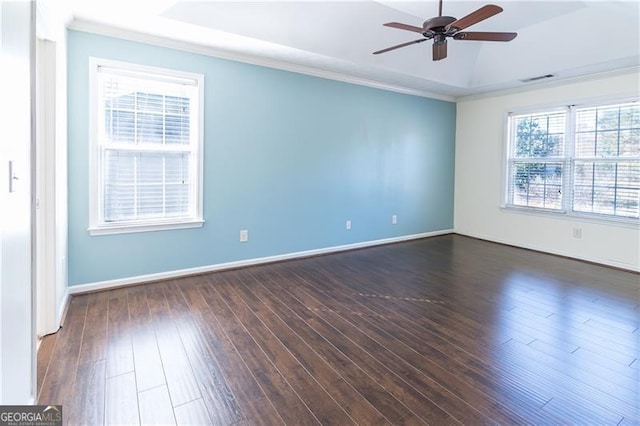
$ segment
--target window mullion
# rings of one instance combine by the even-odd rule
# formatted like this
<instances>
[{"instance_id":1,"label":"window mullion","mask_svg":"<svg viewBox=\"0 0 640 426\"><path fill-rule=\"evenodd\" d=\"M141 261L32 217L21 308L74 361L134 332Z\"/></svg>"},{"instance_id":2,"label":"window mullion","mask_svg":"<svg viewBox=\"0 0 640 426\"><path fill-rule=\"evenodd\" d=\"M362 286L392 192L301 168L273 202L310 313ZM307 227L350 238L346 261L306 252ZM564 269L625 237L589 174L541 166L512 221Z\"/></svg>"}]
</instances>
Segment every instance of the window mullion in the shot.
<instances>
[{"instance_id":1,"label":"window mullion","mask_svg":"<svg viewBox=\"0 0 640 426\"><path fill-rule=\"evenodd\" d=\"M614 190L613 207L614 215L617 214L617 209L618 201L617 203L619 187L618 186L618 163L615 163L614 168L615 168L614 177ZM619 139L618 141L618 146L619 144Z\"/></svg>"},{"instance_id":2,"label":"window mullion","mask_svg":"<svg viewBox=\"0 0 640 426\"><path fill-rule=\"evenodd\" d=\"M139 208L139 202L140 202L138 194L138 185L139 161L139 157L135 156L133 164L134 169L133 172L133 192L134 190L133 197L134 200L133 205L133 210L134 208L133 216L136 220L140 217L138 216Z\"/></svg>"},{"instance_id":3,"label":"window mullion","mask_svg":"<svg viewBox=\"0 0 640 426\"><path fill-rule=\"evenodd\" d=\"M565 143L564 160L564 165L565 173L562 180L562 209L565 211L573 211L574 187L574 182L575 178L574 173L574 163L576 144L576 119L575 106L569 105L566 110Z\"/></svg>"},{"instance_id":4,"label":"window mullion","mask_svg":"<svg viewBox=\"0 0 640 426\"><path fill-rule=\"evenodd\" d=\"M162 170L163 168L162 177L162 212L164 217L167 213L167 205L166 192L167 188L166 175L166 159L164 156L162 159Z\"/></svg>"},{"instance_id":5,"label":"window mullion","mask_svg":"<svg viewBox=\"0 0 640 426\"><path fill-rule=\"evenodd\" d=\"M591 210L593 213L593 207L595 203L595 192L596 194L595 187L595 177L596 163L594 162L591 169L591 175L592 173L591 180Z\"/></svg>"}]
</instances>

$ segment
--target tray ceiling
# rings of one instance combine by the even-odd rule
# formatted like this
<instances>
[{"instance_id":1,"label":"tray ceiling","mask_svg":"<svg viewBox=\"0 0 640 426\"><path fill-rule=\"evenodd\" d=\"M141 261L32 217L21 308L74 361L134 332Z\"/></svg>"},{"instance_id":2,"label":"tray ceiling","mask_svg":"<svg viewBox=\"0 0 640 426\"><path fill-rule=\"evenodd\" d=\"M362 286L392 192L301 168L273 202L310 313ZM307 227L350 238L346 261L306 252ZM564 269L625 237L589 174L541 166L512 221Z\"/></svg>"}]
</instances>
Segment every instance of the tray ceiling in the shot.
<instances>
[{"instance_id":1,"label":"tray ceiling","mask_svg":"<svg viewBox=\"0 0 640 426\"><path fill-rule=\"evenodd\" d=\"M257 62L297 70L315 70L318 74L364 81L380 86L409 92L456 97L535 84L524 80L543 75L553 75L552 79L563 79L640 66L640 1L530 1L498 0L490 2L503 7L503 12L468 29L474 31L517 31L519 37L508 43L449 40L449 57L439 62L432 62L430 41L379 55L372 55L372 51L421 37L408 32L382 26L384 22L397 21L418 26L426 19L437 15L438 1L395 2L391 1L357 1L329 2L307 1L272 2L267 1L247 2L144 0L131 1L83 0L70 3L74 19L70 27L82 29L110 27L197 46L202 51L221 56L241 59L254 58ZM489 2L444 0L443 15L461 17Z\"/></svg>"}]
</instances>

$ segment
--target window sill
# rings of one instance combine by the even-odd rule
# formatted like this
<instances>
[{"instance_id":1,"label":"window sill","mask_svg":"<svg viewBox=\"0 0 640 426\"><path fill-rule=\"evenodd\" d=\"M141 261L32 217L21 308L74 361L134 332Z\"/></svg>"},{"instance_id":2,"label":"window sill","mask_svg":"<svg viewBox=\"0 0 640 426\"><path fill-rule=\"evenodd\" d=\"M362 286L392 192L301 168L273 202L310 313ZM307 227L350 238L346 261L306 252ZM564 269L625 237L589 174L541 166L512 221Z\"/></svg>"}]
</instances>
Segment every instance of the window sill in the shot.
<instances>
[{"instance_id":1,"label":"window sill","mask_svg":"<svg viewBox=\"0 0 640 426\"><path fill-rule=\"evenodd\" d=\"M205 221L201 219L194 219L192 220L177 221L158 223L149 222L143 223L135 223L123 224L123 223L107 226L93 226L88 228L89 234L93 236L146 232L170 230L180 229L197 228L202 227Z\"/></svg>"},{"instance_id":2,"label":"window sill","mask_svg":"<svg viewBox=\"0 0 640 426\"><path fill-rule=\"evenodd\" d=\"M521 207L517 206L504 205L500 207L503 212L553 218L563 220L576 221L595 224L636 229L640 229L640 219L616 217L612 218L597 214L579 213L563 211L554 211L541 209Z\"/></svg>"}]
</instances>

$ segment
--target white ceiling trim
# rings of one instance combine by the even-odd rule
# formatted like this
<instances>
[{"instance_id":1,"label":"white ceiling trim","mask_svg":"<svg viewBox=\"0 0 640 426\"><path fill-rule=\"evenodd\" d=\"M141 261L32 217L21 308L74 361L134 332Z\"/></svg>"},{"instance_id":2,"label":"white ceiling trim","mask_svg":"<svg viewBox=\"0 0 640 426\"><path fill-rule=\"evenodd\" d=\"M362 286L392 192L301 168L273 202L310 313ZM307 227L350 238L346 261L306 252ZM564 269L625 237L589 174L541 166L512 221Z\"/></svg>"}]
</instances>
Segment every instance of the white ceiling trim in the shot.
<instances>
[{"instance_id":1,"label":"white ceiling trim","mask_svg":"<svg viewBox=\"0 0 640 426\"><path fill-rule=\"evenodd\" d=\"M288 71L337 81L405 94L453 102L457 101L456 97L434 92L417 90L372 80L290 63L221 49L181 40L136 31L89 20L76 18L68 25L69 29L107 36L169 48L229 60Z\"/></svg>"}]
</instances>

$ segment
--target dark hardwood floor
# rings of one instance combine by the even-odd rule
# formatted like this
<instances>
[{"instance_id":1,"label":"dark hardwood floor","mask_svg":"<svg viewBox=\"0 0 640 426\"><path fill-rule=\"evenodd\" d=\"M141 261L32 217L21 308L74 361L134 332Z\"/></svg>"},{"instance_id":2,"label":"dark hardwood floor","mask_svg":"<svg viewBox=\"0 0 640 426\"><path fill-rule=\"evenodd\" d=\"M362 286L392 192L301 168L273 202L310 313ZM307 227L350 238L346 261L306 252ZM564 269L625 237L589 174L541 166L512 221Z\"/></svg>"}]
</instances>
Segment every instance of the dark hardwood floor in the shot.
<instances>
[{"instance_id":1,"label":"dark hardwood floor","mask_svg":"<svg viewBox=\"0 0 640 426\"><path fill-rule=\"evenodd\" d=\"M469 424L582 424L623 425L640 424L639 380L640 376L640 275L586 263L452 235L125 288L72 297L62 330L43 339L38 358L39 404L62 404L66 424L217 424L223 425Z\"/></svg>"}]
</instances>

